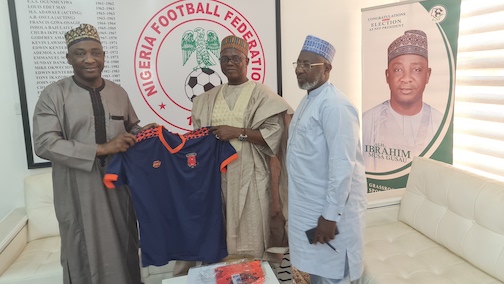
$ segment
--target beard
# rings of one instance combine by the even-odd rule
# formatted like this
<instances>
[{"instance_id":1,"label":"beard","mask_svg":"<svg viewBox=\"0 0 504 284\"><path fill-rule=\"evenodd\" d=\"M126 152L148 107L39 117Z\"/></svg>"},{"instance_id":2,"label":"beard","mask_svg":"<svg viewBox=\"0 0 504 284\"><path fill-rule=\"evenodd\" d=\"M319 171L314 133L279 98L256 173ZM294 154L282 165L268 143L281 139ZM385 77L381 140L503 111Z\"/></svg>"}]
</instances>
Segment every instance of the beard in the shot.
<instances>
[{"instance_id":1,"label":"beard","mask_svg":"<svg viewBox=\"0 0 504 284\"><path fill-rule=\"evenodd\" d=\"M319 83L320 79L321 78L317 78L315 81L311 82L303 82L305 83L298 82L298 85L300 89L305 90L310 90L314 88Z\"/></svg>"}]
</instances>

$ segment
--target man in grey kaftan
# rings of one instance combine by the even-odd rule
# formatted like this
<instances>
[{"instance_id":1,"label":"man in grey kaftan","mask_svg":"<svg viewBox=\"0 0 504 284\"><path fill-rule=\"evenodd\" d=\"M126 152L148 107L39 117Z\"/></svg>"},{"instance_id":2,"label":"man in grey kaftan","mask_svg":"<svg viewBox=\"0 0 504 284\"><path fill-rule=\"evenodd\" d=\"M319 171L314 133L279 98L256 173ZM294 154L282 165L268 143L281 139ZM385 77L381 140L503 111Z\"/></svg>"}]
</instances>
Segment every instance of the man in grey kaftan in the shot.
<instances>
[{"instance_id":1,"label":"man in grey kaftan","mask_svg":"<svg viewBox=\"0 0 504 284\"><path fill-rule=\"evenodd\" d=\"M125 90L115 83L101 78L101 73L103 69L104 53L96 30L91 25L83 24L65 35L68 47L67 60L74 68L74 76L62 79L47 86L42 92L36 105L33 120L33 138L36 155L52 161L54 204L61 234L61 262L64 273L64 283L93 284L140 283L140 270L138 252L138 238L135 215L129 191L126 187L113 190L106 189L102 181L105 169L113 154L121 151L125 151L137 141L132 133L140 131L139 122Z\"/></svg>"}]
</instances>

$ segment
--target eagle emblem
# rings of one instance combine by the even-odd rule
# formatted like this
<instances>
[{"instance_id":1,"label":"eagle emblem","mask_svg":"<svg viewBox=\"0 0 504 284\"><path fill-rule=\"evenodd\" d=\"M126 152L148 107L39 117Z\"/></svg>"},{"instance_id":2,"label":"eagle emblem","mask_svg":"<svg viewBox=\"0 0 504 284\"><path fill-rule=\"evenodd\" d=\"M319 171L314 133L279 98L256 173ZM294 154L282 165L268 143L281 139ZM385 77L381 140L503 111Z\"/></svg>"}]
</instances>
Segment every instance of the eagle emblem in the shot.
<instances>
[{"instance_id":1,"label":"eagle emblem","mask_svg":"<svg viewBox=\"0 0 504 284\"><path fill-rule=\"evenodd\" d=\"M211 30L207 31L205 40L205 30L200 27L196 27L193 32L190 30L183 33L182 39L181 46L183 58L183 65L185 65L192 54L196 51L196 60L198 65L192 69L196 70L200 68L207 68L216 64L210 55L210 52L215 55L218 59L220 55L220 45L217 33Z\"/></svg>"}]
</instances>

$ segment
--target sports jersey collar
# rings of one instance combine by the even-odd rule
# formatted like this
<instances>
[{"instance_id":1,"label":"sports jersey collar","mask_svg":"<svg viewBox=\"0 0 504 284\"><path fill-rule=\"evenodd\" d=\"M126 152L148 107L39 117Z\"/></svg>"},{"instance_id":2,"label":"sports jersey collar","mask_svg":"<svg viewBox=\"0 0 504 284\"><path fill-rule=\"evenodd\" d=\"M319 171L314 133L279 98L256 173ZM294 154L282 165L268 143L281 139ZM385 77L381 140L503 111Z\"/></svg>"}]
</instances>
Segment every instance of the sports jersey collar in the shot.
<instances>
[{"instance_id":1,"label":"sports jersey collar","mask_svg":"<svg viewBox=\"0 0 504 284\"><path fill-rule=\"evenodd\" d=\"M164 126L158 126L158 136L160 140L167 150L172 154L174 154L181 150L184 146L186 141L186 139L183 135L174 133L168 131L168 133L173 135L174 136L178 136L180 139L180 144L174 148L172 148L168 142L166 140L164 136L163 127ZM174 141L176 140L174 139L170 139Z\"/></svg>"}]
</instances>

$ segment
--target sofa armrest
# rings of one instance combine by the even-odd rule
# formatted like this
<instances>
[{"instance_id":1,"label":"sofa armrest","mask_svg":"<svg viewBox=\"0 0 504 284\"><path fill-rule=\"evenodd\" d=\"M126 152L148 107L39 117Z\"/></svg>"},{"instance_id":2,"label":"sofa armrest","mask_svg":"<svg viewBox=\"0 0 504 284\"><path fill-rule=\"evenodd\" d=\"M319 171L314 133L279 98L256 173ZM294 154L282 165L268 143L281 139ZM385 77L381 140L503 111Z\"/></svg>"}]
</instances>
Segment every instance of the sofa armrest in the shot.
<instances>
[{"instance_id":1,"label":"sofa armrest","mask_svg":"<svg viewBox=\"0 0 504 284\"><path fill-rule=\"evenodd\" d=\"M401 199L404 193L405 189L400 189L398 190L393 190L384 192L372 193L368 194L367 197L368 205L366 213L366 227L374 226L394 222L398 220Z\"/></svg>"},{"instance_id":2,"label":"sofa armrest","mask_svg":"<svg viewBox=\"0 0 504 284\"><path fill-rule=\"evenodd\" d=\"M28 218L26 213L25 208L16 208L6 217L0 221L0 275L11 265L20 254L26 245L27 243L27 222Z\"/></svg>"}]
</instances>

